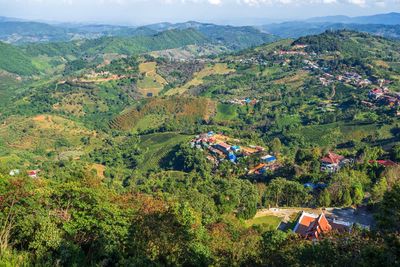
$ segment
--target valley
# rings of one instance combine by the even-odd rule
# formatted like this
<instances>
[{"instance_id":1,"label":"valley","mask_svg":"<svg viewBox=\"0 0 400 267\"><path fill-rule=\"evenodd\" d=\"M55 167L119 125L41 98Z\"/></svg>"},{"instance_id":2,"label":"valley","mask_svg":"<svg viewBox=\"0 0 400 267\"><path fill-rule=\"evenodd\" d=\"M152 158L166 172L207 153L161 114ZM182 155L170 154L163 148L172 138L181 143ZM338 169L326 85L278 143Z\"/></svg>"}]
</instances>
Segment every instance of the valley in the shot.
<instances>
[{"instance_id":1,"label":"valley","mask_svg":"<svg viewBox=\"0 0 400 267\"><path fill-rule=\"evenodd\" d=\"M358 27L335 28L319 32L289 34L279 28L236 27L194 22L149 25L140 27L86 25L65 27L38 23L10 36L11 22L0 33L0 55L0 222L9 236L0 234L0 260L16 266L44 265L75 266L321 266L319 253L329 253L332 257L326 266L352 266L355 258L364 267L372 259L394 266L398 263L398 209L400 174L400 41L364 32L360 17ZM303 220L309 220L305 231L298 230Z\"/></svg>"}]
</instances>

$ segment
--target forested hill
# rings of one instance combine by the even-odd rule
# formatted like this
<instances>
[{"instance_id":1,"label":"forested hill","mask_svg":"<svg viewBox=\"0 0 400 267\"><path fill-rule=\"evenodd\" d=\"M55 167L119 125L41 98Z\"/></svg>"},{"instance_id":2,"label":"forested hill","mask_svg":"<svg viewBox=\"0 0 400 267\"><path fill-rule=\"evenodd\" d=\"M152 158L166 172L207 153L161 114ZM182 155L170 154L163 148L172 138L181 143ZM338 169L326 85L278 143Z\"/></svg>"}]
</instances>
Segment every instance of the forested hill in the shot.
<instances>
[{"instance_id":1,"label":"forested hill","mask_svg":"<svg viewBox=\"0 0 400 267\"><path fill-rule=\"evenodd\" d=\"M119 38L113 37L107 37L93 40L89 40L85 42L80 46L81 50L88 54L103 53L135 54L151 51L168 49L180 47L193 44L203 44L207 42L207 38L196 30L192 29L188 29L184 30L170 30L151 36L143 36Z\"/></svg>"},{"instance_id":2,"label":"forested hill","mask_svg":"<svg viewBox=\"0 0 400 267\"><path fill-rule=\"evenodd\" d=\"M11 45L0 42L0 69L8 72L17 74L22 75L30 75L34 74L38 72L35 66L34 66L30 57L20 49Z\"/></svg>"},{"instance_id":3,"label":"forested hill","mask_svg":"<svg viewBox=\"0 0 400 267\"><path fill-rule=\"evenodd\" d=\"M296 38L313 34L318 34L322 33L327 30L341 30L345 29L369 33L374 35L398 39L400 38L400 25L370 24L365 24L343 23L319 22L308 22L298 21L296 22L287 22L276 24L265 25L261 27L262 30L268 33L278 36L282 38Z\"/></svg>"},{"instance_id":4,"label":"forested hill","mask_svg":"<svg viewBox=\"0 0 400 267\"><path fill-rule=\"evenodd\" d=\"M131 54L135 54L158 50L175 48L192 44L203 44L207 42L207 38L200 33L192 29L188 29L186 30L171 30L159 33L149 36L119 37L105 37L83 41L30 44L22 46L26 52L34 56L42 55L57 56L63 56L72 55L77 57L85 55L88 56L104 53Z\"/></svg>"},{"instance_id":5,"label":"forested hill","mask_svg":"<svg viewBox=\"0 0 400 267\"><path fill-rule=\"evenodd\" d=\"M301 44L308 45L305 51L318 53L327 52L337 52L354 57L359 56L374 56L378 58L399 55L400 51L398 44L398 42L386 39L378 36L374 36L369 34L346 30L341 30L339 31L327 31L321 34L302 37L296 40L293 44Z\"/></svg>"}]
</instances>

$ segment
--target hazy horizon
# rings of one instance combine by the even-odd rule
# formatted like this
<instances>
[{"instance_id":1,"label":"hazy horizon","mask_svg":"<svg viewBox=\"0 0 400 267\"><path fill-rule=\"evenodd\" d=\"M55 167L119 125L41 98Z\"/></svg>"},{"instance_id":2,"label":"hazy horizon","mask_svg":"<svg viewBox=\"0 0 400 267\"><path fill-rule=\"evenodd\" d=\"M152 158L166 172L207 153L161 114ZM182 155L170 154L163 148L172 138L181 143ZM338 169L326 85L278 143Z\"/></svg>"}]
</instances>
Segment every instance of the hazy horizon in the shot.
<instances>
[{"instance_id":1,"label":"hazy horizon","mask_svg":"<svg viewBox=\"0 0 400 267\"><path fill-rule=\"evenodd\" d=\"M59 23L65 22L76 23L94 23L136 25L165 22L181 22L193 20L198 21L225 24L244 25L304 19L313 17L342 15L349 16L360 16L394 12L400 12L400 0L156 0L152 1L148 0L66 0L59 1L50 0L0 0L0 16L19 18L23 19Z\"/></svg>"}]
</instances>

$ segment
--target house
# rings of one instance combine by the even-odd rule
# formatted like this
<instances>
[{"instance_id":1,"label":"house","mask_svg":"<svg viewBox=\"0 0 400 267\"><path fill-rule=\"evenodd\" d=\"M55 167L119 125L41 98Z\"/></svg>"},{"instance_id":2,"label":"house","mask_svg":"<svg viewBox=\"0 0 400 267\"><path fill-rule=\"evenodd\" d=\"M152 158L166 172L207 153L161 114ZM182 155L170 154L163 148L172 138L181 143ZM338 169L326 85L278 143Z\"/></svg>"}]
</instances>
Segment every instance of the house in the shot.
<instances>
[{"instance_id":1,"label":"house","mask_svg":"<svg viewBox=\"0 0 400 267\"><path fill-rule=\"evenodd\" d=\"M241 149L243 153L243 155L247 156L251 156L250 155L260 152L255 148L247 147L242 147Z\"/></svg>"},{"instance_id":2,"label":"house","mask_svg":"<svg viewBox=\"0 0 400 267\"><path fill-rule=\"evenodd\" d=\"M221 151L210 146L207 148L211 151L210 152L216 155L220 158L225 158L225 154Z\"/></svg>"},{"instance_id":3,"label":"house","mask_svg":"<svg viewBox=\"0 0 400 267\"><path fill-rule=\"evenodd\" d=\"M378 99L384 95L384 91L380 88L376 88L372 89L369 93L369 97L376 100L377 99Z\"/></svg>"},{"instance_id":4,"label":"house","mask_svg":"<svg viewBox=\"0 0 400 267\"><path fill-rule=\"evenodd\" d=\"M231 149L233 152L238 153L240 150L240 146L234 145L236 146L232 146Z\"/></svg>"},{"instance_id":5,"label":"house","mask_svg":"<svg viewBox=\"0 0 400 267\"><path fill-rule=\"evenodd\" d=\"M326 171L330 173L337 172L342 166L345 160L345 157L336 154L332 152L329 152L326 156L321 159L321 171Z\"/></svg>"},{"instance_id":6,"label":"house","mask_svg":"<svg viewBox=\"0 0 400 267\"><path fill-rule=\"evenodd\" d=\"M328 220L324 213L317 215L312 213L308 213L303 211L298 221L293 230L294 232L298 234L304 238L311 240L316 240L320 239L322 235L328 233L332 231L348 231L352 224L351 223L335 220Z\"/></svg>"},{"instance_id":7,"label":"house","mask_svg":"<svg viewBox=\"0 0 400 267\"><path fill-rule=\"evenodd\" d=\"M267 165L264 163L262 163L258 165L252 169L248 172L249 175L253 174L257 174L257 175L265 173L267 169Z\"/></svg>"},{"instance_id":8,"label":"house","mask_svg":"<svg viewBox=\"0 0 400 267\"><path fill-rule=\"evenodd\" d=\"M27 173L30 178L38 178L38 173L41 171L39 170L29 170Z\"/></svg>"},{"instance_id":9,"label":"house","mask_svg":"<svg viewBox=\"0 0 400 267\"><path fill-rule=\"evenodd\" d=\"M238 160L237 159L236 155L232 152L230 152L228 156L229 160L234 163Z\"/></svg>"},{"instance_id":10,"label":"house","mask_svg":"<svg viewBox=\"0 0 400 267\"><path fill-rule=\"evenodd\" d=\"M266 163L272 163L276 161L277 160L276 157L275 157L271 155L268 155L261 157L261 160Z\"/></svg>"},{"instance_id":11,"label":"house","mask_svg":"<svg viewBox=\"0 0 400 267\"><path fill-rule=\"evenodd\" d=\"M231 147L231 146L223 142L217 144L214 146L217 150L218 149L227 154L229 154Z\"/></svg>"}]
</instances>

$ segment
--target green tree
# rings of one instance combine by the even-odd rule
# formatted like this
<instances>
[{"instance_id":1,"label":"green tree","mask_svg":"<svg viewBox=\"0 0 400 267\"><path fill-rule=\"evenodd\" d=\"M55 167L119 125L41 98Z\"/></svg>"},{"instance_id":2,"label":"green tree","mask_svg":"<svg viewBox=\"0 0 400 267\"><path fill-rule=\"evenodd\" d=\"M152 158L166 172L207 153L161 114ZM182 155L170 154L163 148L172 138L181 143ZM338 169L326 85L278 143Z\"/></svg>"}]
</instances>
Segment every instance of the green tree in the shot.
<instances>
[{"instance_id":1,"label":"green tree","mask_svg":"<svg viewBox=\"0 0 400 267\"><path fill-rule=\"evenodd\" d=\"M345 207L351 206L352 204L352 199L350 194L350 190L349 189L345 189L343 193L342 200L342 205Z\"/></svg>"},{"instance_id":2,"label":"green tree","mask_svg":"<svg viewBox=\"0 0 400 267\"><path fill-rule=\"evenodd\" d=\"M400 161L400 144L396 144L391 150L391 155L392 159L396 161Z\"/></svg>"},{"instance_id":3,"label":"green tree","mask_svg":"<svg viewBox=\"0 0 400 267\"><path fill-rule=\"evenodd\" d=\"M274 138L271 142L270 147L271 145L271 150L276 154L280 153L282 148L282 144L280 139L278 138Z\"/></svg>"},{"instance_id":4,"label":"green tree","mask_svg":"<svg viewBox=\"0 0 400 267\"><path fill-rule=\"evenodd\" d=\"M380 203L378 211L376 215L377 222L380 229L384 231L400 231L400 184L396 184L391 191L387 191L384 195L382 202Z\"/></svg>"},{"instance_id":5,"label":"green tree","mask_svg":"<svg viewBox=\"0 0 400 267\"><path fill-rule=\"evenodd\" d=\"M383 198L384 195L387 190L388 186L386 179L386 178L383 177L374 185L371 191L371 199L372 203L376 203L380 202Z\"/></svg>"},{"instance_id":6,"label":"green tree","mask_svg":"<svg viewBox=\"0 0 400 267\"><path fill-rule=\"evenodd\" d=\"M324 189L320 194L318 200L319 205L322 207L330 207L331 203L331 199L329 191L326 189Z\"/></svg>"},{"instance_id":7,"label":"green tree","mask_svg":"<svg viewBox=\"0 0 400 267\"><path fill-rule=\"evenodd\" d=\"M362 202L364 198L364 193L360 184L358 184L353 188L353 192L352 196L353 202L355 205L360 205Z\"/></svg>"}]
</instances>

